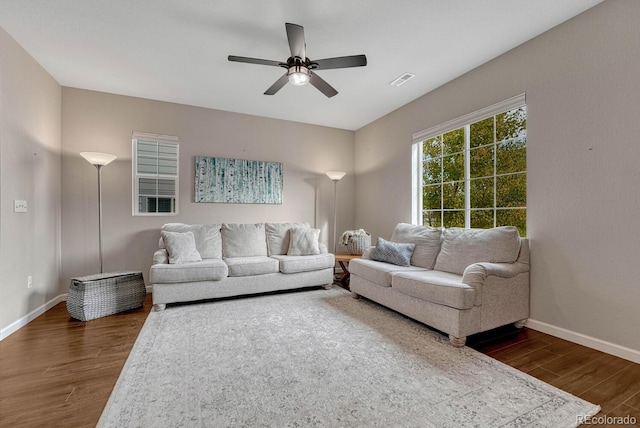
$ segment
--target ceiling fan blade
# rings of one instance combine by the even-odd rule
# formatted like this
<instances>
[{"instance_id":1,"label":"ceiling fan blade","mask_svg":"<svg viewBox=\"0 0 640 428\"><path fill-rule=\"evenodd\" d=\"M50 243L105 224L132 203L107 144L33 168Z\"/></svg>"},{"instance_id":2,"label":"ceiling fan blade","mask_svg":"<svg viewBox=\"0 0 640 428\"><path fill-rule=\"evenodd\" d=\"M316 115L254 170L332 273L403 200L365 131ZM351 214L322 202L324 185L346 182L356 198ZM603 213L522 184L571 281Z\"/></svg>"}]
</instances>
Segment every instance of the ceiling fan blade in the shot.
<instances>
[{"instance_id":1,"label":"ceiling fan blade","mask_svg":"<svg viewBox=\"0 0 640 428\"><path fill-rule=\"evenodd\" d=\"M281 77L269 88L264 92L264 95L273 95L279 91L287 82L288 84L288 76L286 72L282 77Z\"/></svg>"},{"instance_id":2,"label":"ceiling fan blade","mask_svg":"<svg viewBox=\"0 0 640 428\"><path fill-rule=\"evenodd\" d=\"M229 61L255 64L271 66L285 66L287 65L277 61L260 59L252 58L237 56L229 55L228 58Z\"/></svg>"},{"instance_id":3,"label":"ceiling fan blade","mask_svg":"<svg viewBox=\"0 0 640 428\"><path fill-rule=\"evenodd\" d=\"M290 23L286 23L286 29L288 41L292 57L299 57L303 62L306 58L306 44L304 34L304 28L299 25Z\"/></svg>"},{"instance_id":4,"label":"ceiling fan blade","mask_svg":"<svg viewBox=\"0 0 640 428\"><path fill-rule=\"evenodd\" d=\"M313 69L321 70L330 69L347 68L352 67L367 66L367 60L365 55L352 55L354 56L349 56L330 58L323 59L312 61L312 63L318 65Z\"/></svg>"},{"instance_id":5,"label":"ceiling fan blade","mask_svg":"<svg viewBox=\"0 0 640 428\"><path fill-rule=\"evenodd\" d=\"M311 72L309 83L315 87L326 96L330 98L336 95L338 92L330 85L316 74Z\"/></svg>"}]
</instances>

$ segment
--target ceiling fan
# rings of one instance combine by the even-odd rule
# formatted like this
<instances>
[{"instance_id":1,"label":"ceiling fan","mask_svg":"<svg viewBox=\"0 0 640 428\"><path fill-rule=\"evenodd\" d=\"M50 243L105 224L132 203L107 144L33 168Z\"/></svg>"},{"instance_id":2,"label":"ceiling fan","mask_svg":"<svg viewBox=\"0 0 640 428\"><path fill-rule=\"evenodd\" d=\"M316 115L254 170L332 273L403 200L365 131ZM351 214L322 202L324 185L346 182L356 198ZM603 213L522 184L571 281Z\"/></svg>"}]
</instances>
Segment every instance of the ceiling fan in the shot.
<instances>
[{"instance_id":1,"label":"ceiling fan","mask_svg":"<svg viewBox=\"0 0 640 428\"><path fill-rule=\"evenodd\" d=\"M322 59L313 61L306 56L306 45L303 27L292 23L285 23L291 56L284 62L228 55L229 61L281 67L287 69L286 73L264 92L265 95L274 95L288 82L297 85L304 85L309 83L328 97L333 97L338 93L334 88L311 70L323 70L366 66L367 60L365 55L357 55Z\"/></svg>"}]
</instances>

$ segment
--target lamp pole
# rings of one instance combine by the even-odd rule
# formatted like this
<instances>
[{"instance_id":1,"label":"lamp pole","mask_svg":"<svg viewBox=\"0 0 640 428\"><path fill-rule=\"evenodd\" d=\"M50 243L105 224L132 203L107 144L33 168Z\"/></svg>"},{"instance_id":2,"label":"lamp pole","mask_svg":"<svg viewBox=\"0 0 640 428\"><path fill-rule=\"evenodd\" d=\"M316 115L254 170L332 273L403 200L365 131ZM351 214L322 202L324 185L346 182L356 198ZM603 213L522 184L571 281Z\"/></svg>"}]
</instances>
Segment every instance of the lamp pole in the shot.
<instances>
[{"instance_id":1,"label":"lamp pole","mask_svg":"<svg viewBox=\"0 0 640 428\"><path fill-rule=\"evenodd\" d=\"M95 166L98 172L98 229L99 251L100 269L100 273L103 273L103 262L102 239L102 227L103 217L102 212L101 177L101 173L103 165L97 164Z\"/></svg>"},{"instance_id":2,"label":"lamp pole","mask_svg":"<svg viewBox=\"0 0 640 428\"><path fill-rule=\"evenodd\" d=\"M333 222L333 250L334 254L336 253L337 243L337 182L341 180L346 174L346 172L340 171L327 171L326 174L334 183L334 200L333 209L334 213Z\"/></svg>"},{"instance_id":3,"label":"lamp pole","mask_svg":"<svg viewBox=\"0 0 640 428\"><path fill-rule=\"evenodd\" d=\"M103 273L103 262L102 239L102 224L103 220L102 209L102 200L101 177L102 167L108 164L117 158L115 155L96 152L81 152L80 155L97 168L98 176L98 231L99 251L100 273Z\"/></svg>"},{"instance_id":4,"label":"lamp pole","mask_svg":"<svg viewBox=\"0 0 640 428\"><path fill-rule=\"evenodd\" d=\"M338 180L333 180L334 186L334 201L333 206L334 210L333 225L333 251L334 255L336 253L337 243L337 184Z\"/></svg>"}]
</instances>

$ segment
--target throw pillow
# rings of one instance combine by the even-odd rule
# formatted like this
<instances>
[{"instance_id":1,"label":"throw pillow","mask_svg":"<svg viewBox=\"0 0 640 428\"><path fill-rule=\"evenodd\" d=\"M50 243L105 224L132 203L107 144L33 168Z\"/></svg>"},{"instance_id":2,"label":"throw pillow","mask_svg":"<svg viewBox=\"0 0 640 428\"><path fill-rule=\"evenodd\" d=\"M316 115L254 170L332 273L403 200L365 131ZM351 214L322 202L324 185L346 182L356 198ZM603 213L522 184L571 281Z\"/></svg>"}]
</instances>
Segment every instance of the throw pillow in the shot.
<instances>
[{"instance_id":1,"label":"throw pillow","mask_svg":"<svg viewBox=\"0 0 640 428\"><path fill-rule=\"evenodd\" d=\"M378 237L376 246L371 253L371 259L374 260L385 262L401 266L410 266L410 261L416 245L412 243L398 243L384 240L383 238Z\"/></svg>"},{"instance_id":2,"label":"throw pillow","mask_svg":"<svg viewBox=\"0 0 640 428\"><path fill-rule=\"evenodd\" d=\"M311 228L294 228L290 230L290 241L287 255L292 256L315 255L320 254L319 243L319 238L320 230Z\"/></svg>"},{"instance_id":3,"label":"throw pillow","mask_svg":"<svg viewBox=\"0 0 640 428\"><path fill-rule=\"evenodd\" d=\"M194 233L196 243L196 247L202 259L222 259L222 251L221 224L195 224L169 223L163 225L161 230L172 232L177 232L182 233L190 231ZM159 240L159 248L166 249L162 236Z\"/></svg>"},{"instance_id":4,"label":"throw pillow","mask_svg":"<svg viewBox=\"0 0 640 428\"><path fill-rule=\"evenodd\" d=\"M184 233L176 232L162 231L161 234L165 244L169 257L169 264L180 264L190 262L202 261L202 258L196 248L195 236L193 232L189 231Z\"/></svg>"},{"instance_id":5,"label":"throw pillow","mask_svg":"<svg viewBox=\"0 0 640 428\"><path fill-rule=\"evenodd\" d=\"M278 255L286 255L290 244L290 230L297 227L306 228L311 227L306 223L265 223L265 227L267 246L269 256Z\"/></svg>"}]
</instances>

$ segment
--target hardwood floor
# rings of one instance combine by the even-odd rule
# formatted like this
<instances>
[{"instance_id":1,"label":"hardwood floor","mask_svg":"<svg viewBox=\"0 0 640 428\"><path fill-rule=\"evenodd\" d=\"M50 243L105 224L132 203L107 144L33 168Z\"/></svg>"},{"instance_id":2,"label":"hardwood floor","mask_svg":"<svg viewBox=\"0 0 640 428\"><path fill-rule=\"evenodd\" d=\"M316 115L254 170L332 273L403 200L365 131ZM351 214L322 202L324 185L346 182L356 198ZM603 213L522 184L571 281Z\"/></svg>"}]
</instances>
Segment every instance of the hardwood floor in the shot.
<instances>
[{"instance_id":1,"label":"hardwood floor","mask_svg":"<svg viewBox=\"0 0 640 428\"><path fill-rule=\"evenodd\" d=\"M86 322L70 319L64 303L59 304L4 340L0 342L0 427L94 427L151 307L151 299L148 295L143 308ZM603 411L597 416L635 417L640 422L640 365L533 330L505 328L470 338L469 345L475 349L566 391L601 406Z\"/></svg>"},{"instance_id":2,"label":"hardwood floor","mask_svg":"<svg viewBox=\"0 0 640 428\"><path fill-rule=\"evenodd\" d=\"M640 365L614 356L530 329L517 330L511 326L470 338L469 346L489 356L592 403L600 405L602 410L595 418L612 417L635 418L635 425L605 424L592 424L592 426L640 426Z\"/></svg>"},{"instance_id":3,"label":"hardwood floor","mask_svg":"<svg viewBox=\"0 0 640 428\"><path fill-rule=\"evenodd\" d=\"M133 345L152 305L149 294L143 308L86 322L71 319L64 303L59 304L4 340L0 342L0 427L94 427L98 420Z\"/></svg>"}]
</instances>

